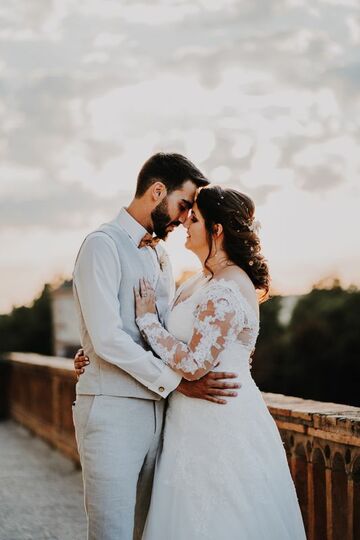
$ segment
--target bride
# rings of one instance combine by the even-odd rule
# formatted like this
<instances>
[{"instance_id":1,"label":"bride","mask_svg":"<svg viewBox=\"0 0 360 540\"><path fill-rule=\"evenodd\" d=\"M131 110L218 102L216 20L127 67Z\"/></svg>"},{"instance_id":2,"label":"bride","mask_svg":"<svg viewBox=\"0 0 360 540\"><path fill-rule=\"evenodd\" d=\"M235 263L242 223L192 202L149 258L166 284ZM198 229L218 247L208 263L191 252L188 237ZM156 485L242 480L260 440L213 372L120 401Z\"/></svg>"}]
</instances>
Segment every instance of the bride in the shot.
<instances>
[{"instance_id":1,"label":"bride","mask_svg":"<svg viewBox=\"0 0 360 540\"><path fill-rule=\"evenodd\" d=\"M247 196L234 190L209 186L201 189L186 224L188 232L185 246L196 254L202 263L203 271L182 285L172 304L165 329L160 323L156 313L154 290L143 280L135 292L138 325L144 337L159 357L187 380L199 379L211 370L236 370L242 383L241 391L224 407L202 400L186 397L176 391L170 396L165 423L163 448L157 465L149 513L142 540L216 540L220 538L246 540L304 540L305 535L301 514L279 432L250 373L250 358L259 330L258 290L266 296L269 286L269 275L267 265L260 251L260 243L254 224L254 204Z\"/></svg>"}]
</instances>

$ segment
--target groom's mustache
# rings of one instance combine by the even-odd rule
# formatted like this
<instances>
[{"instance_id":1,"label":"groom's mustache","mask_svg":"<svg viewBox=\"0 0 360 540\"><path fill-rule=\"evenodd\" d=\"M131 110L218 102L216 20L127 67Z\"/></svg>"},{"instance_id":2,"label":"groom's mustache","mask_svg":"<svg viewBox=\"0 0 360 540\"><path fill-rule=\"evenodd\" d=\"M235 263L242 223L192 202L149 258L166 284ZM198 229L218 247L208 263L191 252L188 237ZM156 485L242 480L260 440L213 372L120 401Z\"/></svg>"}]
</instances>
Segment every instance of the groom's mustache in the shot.
<instances>
[{"instance_id":1,"label":"groom's mustache","mask_svg":"<svg viewBox=\"0 0 360 540\"><path fill-rule=\"evenodd\" d=\"M174 221L170 222L167 226L168 227L172 226L177 227L182 224L181 223L180 221Z\"/></svg>"}]
</instances>

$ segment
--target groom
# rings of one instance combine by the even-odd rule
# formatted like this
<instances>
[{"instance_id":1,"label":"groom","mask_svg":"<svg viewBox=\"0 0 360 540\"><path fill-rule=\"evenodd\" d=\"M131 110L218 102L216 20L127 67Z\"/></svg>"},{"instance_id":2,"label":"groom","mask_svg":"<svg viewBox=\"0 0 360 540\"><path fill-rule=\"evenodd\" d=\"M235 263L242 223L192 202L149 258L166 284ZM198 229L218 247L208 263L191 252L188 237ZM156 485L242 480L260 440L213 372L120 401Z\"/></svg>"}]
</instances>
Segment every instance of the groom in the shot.
<instances>
[{"instance_id":1,"label":"groom","mask_svg":"<svg viewBox=\"0 0 360 540\"><path fill-rule=\"evenodd\" d=\"M151 157L143 166L138 176L135 197L127 208L122 208L115 220L103 225L84 239L75 264L73 279L75 300L80 326L82 345L90 363L78 381L73 414L77 441L82 466L86 509L88 521L88 540L130 540L141 537L149 505L156 456L161 434L165 399L174 389L188 396L219 402L226 396L230 396L238 384L223 379L235 376L227 373L211 373L199 381L191 382L184 381L150 351L143 340L135 323L133 288L145 277L156 290L156 305L159 318L163 321L174 290L170 264L163 247L158 243L158 239L165 239L170 231L184 222L193 203L197 188L208 184L202 173L186 158L180 155L159 153Z\"/></svg>"}]
</instances>

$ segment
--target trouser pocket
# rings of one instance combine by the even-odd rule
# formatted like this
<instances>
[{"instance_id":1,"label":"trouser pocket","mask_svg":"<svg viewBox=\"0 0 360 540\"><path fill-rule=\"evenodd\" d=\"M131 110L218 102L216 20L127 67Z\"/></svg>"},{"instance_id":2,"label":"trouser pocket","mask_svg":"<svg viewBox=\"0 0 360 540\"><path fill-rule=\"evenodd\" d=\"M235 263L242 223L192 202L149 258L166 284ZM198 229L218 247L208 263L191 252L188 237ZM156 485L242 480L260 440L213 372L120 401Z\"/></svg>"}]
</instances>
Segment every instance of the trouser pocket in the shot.
<instances>
[{"instance_id":1,"label":"trouser pocket","mask_svg":"<svg viewBox=\"0 0 360 540\"><path fill-rule=\"evenodd\" d=\"M92 414L94 409L95 403L97 396L91 395L79 395L73 405L72 409L73 415L73 423L74 421L76 439L80 456L82 460L83 443Z\"/></svg>"}]
</instances>

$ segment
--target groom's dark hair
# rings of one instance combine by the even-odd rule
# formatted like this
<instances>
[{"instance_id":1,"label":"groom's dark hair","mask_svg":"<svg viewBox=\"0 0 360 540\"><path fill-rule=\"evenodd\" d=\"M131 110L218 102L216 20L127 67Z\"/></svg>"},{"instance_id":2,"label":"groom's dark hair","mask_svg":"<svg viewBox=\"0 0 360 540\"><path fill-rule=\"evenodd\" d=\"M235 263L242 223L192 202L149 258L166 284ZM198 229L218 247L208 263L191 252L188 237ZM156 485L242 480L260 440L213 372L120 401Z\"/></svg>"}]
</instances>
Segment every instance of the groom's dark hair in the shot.
<instances>
[{"instance_id":1,"label":"groom's dark hair","mask_svg":"<svg viewBox=\"0 0 360 540\"><path fill-rule=\"evenodd\" d=\"M181 188L185 181L190 180L198 187L207 186L209 182L202 173L192 162L182 155L174 153L157 153L149 158L144 164L140 171L138 176L135 197L140 198L154 182L160 181L166 186L168 193Z\"/></svg>"}]
</instances>

